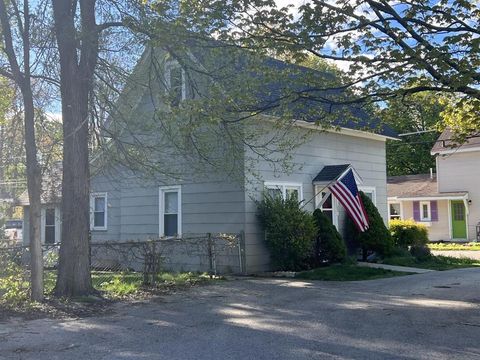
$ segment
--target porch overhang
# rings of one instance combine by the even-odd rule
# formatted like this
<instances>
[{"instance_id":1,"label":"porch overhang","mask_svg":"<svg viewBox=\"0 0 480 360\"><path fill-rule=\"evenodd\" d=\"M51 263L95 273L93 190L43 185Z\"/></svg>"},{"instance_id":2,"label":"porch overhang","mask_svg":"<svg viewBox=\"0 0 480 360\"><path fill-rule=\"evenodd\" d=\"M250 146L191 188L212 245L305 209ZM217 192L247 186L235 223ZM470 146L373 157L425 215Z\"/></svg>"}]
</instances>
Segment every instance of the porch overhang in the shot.
<instances>
[{"instance_id":1,"label":"porch overhang","mask_svg":"<svg viewBox=\"0 0 480 360\"><path fill-rule=\"evenodd\" d=\"M363 184L363 180L357 172L352 166L351 164L343 164L339 165L325 165L322 169L312 181L313 185L321 186L325 186L330 184L337 179L342 177L347 171L352 170L357 184Z\"/></svg>"},{"instance_id":2,"label":"porch overhang","mask_svg":"<svg viewBox=\"0 0 480 360\"><path fill-rule=\"evenodd\" d=\"M463 200L465 201L469 199L469 192L449 192L447 193L441 193L428 195L416 196L410 196L406 195L402 196L388 197L388 202L401 201L415 201L448 200Z\"/></svg>"}]
</instances>

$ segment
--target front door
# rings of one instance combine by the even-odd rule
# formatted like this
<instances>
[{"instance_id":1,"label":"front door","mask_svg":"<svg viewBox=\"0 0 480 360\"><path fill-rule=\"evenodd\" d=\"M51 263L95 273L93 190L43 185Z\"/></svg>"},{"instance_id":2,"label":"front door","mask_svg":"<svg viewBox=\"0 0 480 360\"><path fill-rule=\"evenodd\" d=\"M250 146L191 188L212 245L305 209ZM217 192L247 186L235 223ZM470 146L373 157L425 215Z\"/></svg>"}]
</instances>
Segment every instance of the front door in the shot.
<instances>
[{"instance_id":1,"label":"front door","mask_svg":"<svg viewBox=\"0 0 480 360\"><path fill-rule=\"evenodd\" d=\"M455 201L451 201L451 205L452 227L452 235L453 239L467 239L466 220L466 211L464 202L461 200L457 200Z\"/></svg>"}]
</instances>

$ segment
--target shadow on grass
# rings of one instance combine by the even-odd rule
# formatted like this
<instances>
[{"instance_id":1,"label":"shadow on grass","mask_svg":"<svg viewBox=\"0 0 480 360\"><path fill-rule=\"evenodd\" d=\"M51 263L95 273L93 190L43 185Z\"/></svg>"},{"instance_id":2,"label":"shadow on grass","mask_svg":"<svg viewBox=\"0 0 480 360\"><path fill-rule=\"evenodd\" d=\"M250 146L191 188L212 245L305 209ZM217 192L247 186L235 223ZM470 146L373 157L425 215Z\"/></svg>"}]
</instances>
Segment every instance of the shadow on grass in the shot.
<instances>
[{"instance_id":1,"label":"shadow on grass","mask_svg":"<svg viewBox=\"0 0 480 360\"><path fill-rule=\"evenodd\" d=\"M339 264L315 269L308 271L301 272L296 275L296 278L311 280L336 281L354 281L367 280L409 275L412 273L405 272L401 272L383 269L363 267L352 265L345 265Z\"/></svg>"}]
</instances>

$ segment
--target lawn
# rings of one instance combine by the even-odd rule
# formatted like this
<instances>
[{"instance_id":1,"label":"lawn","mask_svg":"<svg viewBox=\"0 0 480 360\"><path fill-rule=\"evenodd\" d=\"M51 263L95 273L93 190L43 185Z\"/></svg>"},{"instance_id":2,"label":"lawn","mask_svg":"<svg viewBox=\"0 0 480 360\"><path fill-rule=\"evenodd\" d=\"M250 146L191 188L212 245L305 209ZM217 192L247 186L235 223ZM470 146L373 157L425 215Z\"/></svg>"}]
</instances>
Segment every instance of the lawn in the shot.
<instances>
[{"instance_id":1,"label":"lawn","mask_svg":"<svg viewBox=\"0 0 480 360\"><path fill-rule=\"evenodd\" d=\"M333 265L331 266L318 268L308 271L297 273L296 278L310 280L339 281L354 281L367 280L409 275L412 273L404 272L400 272L383 269L363 267L352 265Z\"/></svg>"},{"instance_id":2,"label":"lawn","mask_svg":"<svg viewBox=\"0 0 480 360\"><path fill-rule=\"evenodd\" d=\"M433 243L428 245L428 246L431 250L435 250L458 251L467 250L480 251L480 243L476 243L470 242L472 243L459 244L461 243Z\"/></svg>"},{"instance_id":3,"label":"lawn","mask_svg":"<svg viewBox=\"0 0 480 360\"><path fill-rule=\"evenodd\" d=\"M92 271L92 282L94 287L108 297L116 298L134 294L145 288L143 285L143 274L139 272L120 272L98 271ZM209 274L188 272L178 273L163 272L158 274L156 278L156 288L164 288L174 286L182 286L191 285L206 281L210 279ZM53 291L56 279L56 271L45 271L45 290L47 294Z\"/></svg>"},{"instance_id":4,"label":"lawn","mask_svg":"<svg viewBox=\"0 0 480 360\"><path fill-rule=\"evenodd\" d=\"M460 268L464 268L480 266L480 260L476 260L464 258L460 258L441 256L431 256L424 259L417 259L413 257L395 257L387 258L382 261L384 264L401 266L414 267L441 271L455 269Z\"/></svg>"}]
</instances>

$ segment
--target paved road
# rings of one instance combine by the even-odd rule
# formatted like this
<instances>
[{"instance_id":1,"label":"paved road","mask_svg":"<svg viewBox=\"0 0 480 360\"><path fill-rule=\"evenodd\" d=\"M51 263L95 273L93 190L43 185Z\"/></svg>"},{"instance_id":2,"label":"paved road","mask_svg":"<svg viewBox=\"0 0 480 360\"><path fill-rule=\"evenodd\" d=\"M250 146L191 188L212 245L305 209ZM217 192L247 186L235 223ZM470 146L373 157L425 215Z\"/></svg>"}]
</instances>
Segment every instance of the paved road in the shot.
<instances>
[{"instance_id":1,"label":"paved road","mask_svg":"<svg viewBox=\"0 0 480 360\"><path fill-rule=\"evenodd\" d=\"M480 269L462 269L355 283L311 282L277 279L252 279L228 281L164 297L146 304L117 306L113 315L79 320L45 320L0 324L0 359L76 359L193 359L394 359L480 359Z\"/></svg>"}]
</instances>

